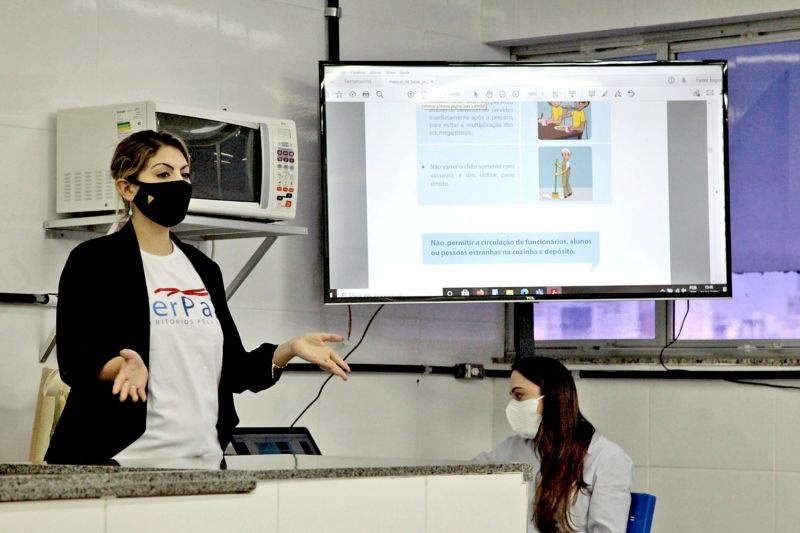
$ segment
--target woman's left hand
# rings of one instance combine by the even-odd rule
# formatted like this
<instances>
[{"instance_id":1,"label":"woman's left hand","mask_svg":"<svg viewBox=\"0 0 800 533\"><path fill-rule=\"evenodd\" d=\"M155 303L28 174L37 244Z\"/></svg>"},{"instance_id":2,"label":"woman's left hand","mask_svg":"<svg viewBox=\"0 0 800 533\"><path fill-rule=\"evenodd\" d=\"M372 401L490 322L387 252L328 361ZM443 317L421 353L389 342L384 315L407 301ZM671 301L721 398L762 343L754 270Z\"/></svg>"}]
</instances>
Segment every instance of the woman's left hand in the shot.
<instances>
[{"instance_id":1,"label":"woman's left hand","mask_svg":"<svg viewBox=\"0 0 800 533\"><path fill-rule=\"evenodd\" d=\"M273 357L273 362L280 367L285 366L292 358L296 356L316 365L323 370L347 380L347 372L350 372L350 368L347 364L327 343L339 343L345 341L342 336L330 333L314 332L298 336L282 344L277 348Z\"/></svg>"}]
</instances>

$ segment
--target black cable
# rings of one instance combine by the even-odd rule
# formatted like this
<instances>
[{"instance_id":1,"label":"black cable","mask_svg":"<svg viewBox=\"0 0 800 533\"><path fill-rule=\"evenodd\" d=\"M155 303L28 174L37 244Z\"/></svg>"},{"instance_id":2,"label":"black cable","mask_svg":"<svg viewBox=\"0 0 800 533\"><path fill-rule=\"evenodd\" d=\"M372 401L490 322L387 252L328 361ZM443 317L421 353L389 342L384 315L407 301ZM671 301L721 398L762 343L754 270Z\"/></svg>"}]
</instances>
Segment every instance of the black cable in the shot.
<instances>
[{"instance_id":1,"label":"black cable","mask_svg":"<svg viewBox=\"0 0 800 533\"><path fill-rule=\"evenodd\" d=\"M16 293L0 292L0 304L36 304L41 305L48 304L50 300L50 293L41 294L35 293Z\"/></svg>"},{"instance_id":2,"label":"black cable","mask_svg":"<svg viewBox=\"0 0 800 533\"><path fill-rule=\"evenodd\" d=\"M372 323L385 304L383 304L378 307L369 320L363 332L361 337L355 346L344 356L343 360L347 360L350 356L360 345L364 339ZM289 427L294 427L299 420L307 411L320 397L324 388L334 375L335 374L331 374L324 381L315 397L302 411L294 420Z\"/></svg>"},{"instance_id":3,"label":"black cable","mask_svg":"<svg viewBox=\"0 0 800 533\"><path fill-rule=\"evenodd\" d=\"M666 371L671 372L682 371L679 369L671 369L667 367L664 361L663 356L665 350L679 339L681 334L687 317L690 309L690 300L686 300L687 307L677 334L672 340L664 345L659 353L659 362ZM673 308L674 310L674 303Z\"/></svg>"},{"instance_id":4,"label":"black cable","mask_svg":"<svg viewBox=\"0 0 800 533\"><path fill-rule=\"evenodd\" d=\"M731 378L725 378L724 381L730 382L736 384L748 385L759 386L782 389L793 389L800 390L800 386L782 385L759 382L756 382L744 380Z\"/></svg>"},{"instance_id":5,"label":"black cable","mask_svg":"<svg viewBox=\"0 0 800 533\"><path fill-rule=\"evenodd\" d=\"M340 34L339 19L341 15L341 10L338 0L328 0L327 4L328 12L326 13L327 19L328 41L328 59L331 61L339 61L340 57Z\"/></svg>"}]
</instances>

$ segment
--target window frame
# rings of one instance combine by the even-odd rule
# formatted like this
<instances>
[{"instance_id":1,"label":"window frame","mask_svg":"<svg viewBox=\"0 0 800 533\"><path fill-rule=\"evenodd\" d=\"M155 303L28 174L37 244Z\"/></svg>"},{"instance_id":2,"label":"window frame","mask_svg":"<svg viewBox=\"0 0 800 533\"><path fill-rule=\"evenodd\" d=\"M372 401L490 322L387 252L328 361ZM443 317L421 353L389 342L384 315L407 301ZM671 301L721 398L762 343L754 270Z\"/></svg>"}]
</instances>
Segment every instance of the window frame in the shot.
<instances>
[{"instance_id":1,"label":"window frame","mask_svg":"<svg viewBox=\"0 0 800 533\"><path fill-rule=\"evenodd\" d=\"M654 300L655 339L625 340L610 339L534 341L536 354L565 358L579 365L611 365L637 363L662 364L667 361L688 366L700 364L766 366L800 364L800 337L792 339L710 339L676 340L675 336L683 318L683 306L674 303L688 300ZM718 24L682 29L644 28L612 34L605 32L598 34L566 35L553 38L532 39L510 47L512 61L571 61L606 60L653 54L657 60L673 60L681 53L800 40L800 16L785 17L757 17L737 23ZM535 314L535 306L549 303L543 302L537 304L506 304L506 346L504 358L495 362L508 362L518 355L528 355L534 345L527 346L519 339L528 334L533 335L533 317L521 319L517 316L529 305Z\"/></svg>"}]
</instances>

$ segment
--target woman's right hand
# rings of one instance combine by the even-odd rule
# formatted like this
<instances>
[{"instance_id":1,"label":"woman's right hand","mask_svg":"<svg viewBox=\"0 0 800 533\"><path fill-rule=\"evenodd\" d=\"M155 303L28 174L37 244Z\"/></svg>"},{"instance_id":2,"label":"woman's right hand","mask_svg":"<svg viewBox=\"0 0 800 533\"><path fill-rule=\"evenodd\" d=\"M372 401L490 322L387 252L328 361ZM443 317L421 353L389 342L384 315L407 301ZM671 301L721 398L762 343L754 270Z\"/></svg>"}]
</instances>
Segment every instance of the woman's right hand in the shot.
<instances>
[{"instance_id":1,"label":"woman's right hand","mask_svg":"<svg viewBox=\"0 0 800 533\"><path fill-rule=\"evenodd\" d=\"M112 390L112 394L119 394L119 401L126 401L129 397L133 402L142 401L146 401L146 390L148 379L148 370L141 357L136 351L129 349L122 349L119 354L121 360L118 371L114 379Z\"/></svg>"}]
</instances>

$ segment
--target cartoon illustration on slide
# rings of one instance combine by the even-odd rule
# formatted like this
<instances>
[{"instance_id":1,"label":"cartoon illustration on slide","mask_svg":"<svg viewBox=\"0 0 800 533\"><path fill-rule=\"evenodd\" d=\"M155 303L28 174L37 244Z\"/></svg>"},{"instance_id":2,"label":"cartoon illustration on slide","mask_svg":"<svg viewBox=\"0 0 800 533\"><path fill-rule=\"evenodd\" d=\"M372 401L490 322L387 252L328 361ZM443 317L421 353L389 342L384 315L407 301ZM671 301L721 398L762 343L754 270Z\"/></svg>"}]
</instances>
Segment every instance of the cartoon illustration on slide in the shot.
<instances>
[{"instance_id":1,"label":"cartoon illustration on slide","mask_svg":"<svg viewBox=\"0 0 800 533\"><path fill-rule=\"evenodd\" d=\"M548 101L550 102L539 102L537 111L539 115L538 124L538 140L554 140L573 139L584 140L590 138L590 118L589 101L560 102Z\"/></svg>"},{"instance_id":2,"label":"cartoon illustration on slide","mask_svg":"<svg viewBox=\"0 0 800 533\"><path fill-rule=\"evenodd\" d=\"M562 193L561 197L565 199L571 196L573 192L569 182L571 172L570 157L571 153L568 148L564 148L561 150L562 162L555 161L555 170L554 177L562 176ZM554 190L550 198L558 198L558 193L554 182Z\"/></svg>"},{"instance_id":3,"label":"cartoon illustration on slide","mask_svg":"<svg viewBox=\"0 0 800 533\"><path fill-rule=\"evenodd\" d=\"M563 123L563 109L561 106L561 102L557 101L551 101L546 103L550 106L549 112L551 117L547 118L542 117L545 124L550 124L559 125Z\"/></svg>"},{"instance_id":4,"label":"cartoon illustration on slide","mask_svg":"<svg viewBox=\"0 0 800 533\"><path fill-rule=\"evenodd\" d=\"M539 192L541 198L549 200L563 200L572 199L572 201L593 199L592 148L587 146L571 147L539 147Z\"/></svg>"}]
</instances>

